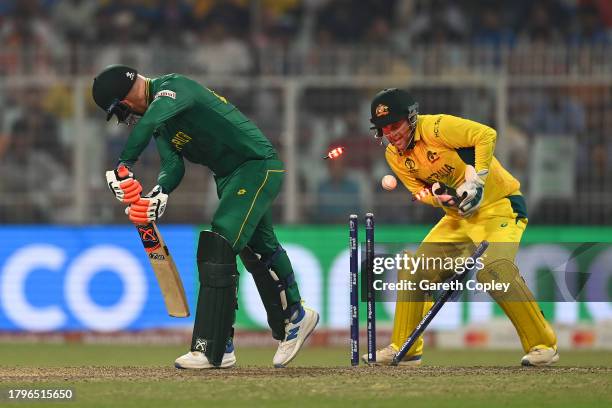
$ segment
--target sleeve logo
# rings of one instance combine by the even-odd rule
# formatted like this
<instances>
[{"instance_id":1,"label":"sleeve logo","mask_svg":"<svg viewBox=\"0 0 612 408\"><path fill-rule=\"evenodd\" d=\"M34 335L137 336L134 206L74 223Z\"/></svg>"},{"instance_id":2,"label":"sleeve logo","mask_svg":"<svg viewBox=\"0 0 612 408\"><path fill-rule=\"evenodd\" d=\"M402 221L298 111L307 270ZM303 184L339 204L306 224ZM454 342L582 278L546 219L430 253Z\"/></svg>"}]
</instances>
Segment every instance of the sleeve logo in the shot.
<instances>
[{"instance_id":1,"label":"sleeve logo","mask_svg":"<svg viewBox=\"0 0 612 408\"><path fill-rule=\"evenodd\" d=\"M176 94L174 91L168 90L161 90L155 94L154 99L156 99L163 96L168 97L174 99L176 99Z\"/></svg>"}]
</instances>

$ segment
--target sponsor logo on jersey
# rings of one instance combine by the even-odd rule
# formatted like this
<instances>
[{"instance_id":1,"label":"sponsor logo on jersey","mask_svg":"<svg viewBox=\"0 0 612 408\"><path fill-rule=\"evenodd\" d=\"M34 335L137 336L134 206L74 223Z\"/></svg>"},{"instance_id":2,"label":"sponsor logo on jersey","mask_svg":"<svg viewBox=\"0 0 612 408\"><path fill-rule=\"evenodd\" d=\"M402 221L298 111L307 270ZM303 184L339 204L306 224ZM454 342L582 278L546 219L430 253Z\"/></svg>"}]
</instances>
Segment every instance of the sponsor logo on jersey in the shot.
<instances>
[{"instance_id":1,"label":"sponsor logo on jersey","mask_svg":"<svg viewBox=\"0 0 612 408\"><path fill-rule=\"evenodd\" d=\"M131 80L133 81L134 79L135 73L133 72L128 72L130 71L126 72L126 77L127 77Z\"/></svg>"},{"instance_id":2,"label":"sponsor logo on jersey","mask_svg":"<svg viewBox=\"0 0 612 408\"><path fill-rule=\"evenodd\" d=\"M428 184L432 184L436 182L448 182L453 177L451 177L454 172L455 168L446 163L442 168L432 173L425 179Z\"/></svg>"},{"instance_id":3,"label":"sponsor logo on jersey","mask_svg":"<svg viewBox=\"0 0 612 408\"><path fill-rule=\"evenodd\" d=\"M427 153L427 157L428 161L433 163L434 162L440 158L437 152L428 150Z\"/></svg>"},{"instance_id":4,"label":"sponsor logo on jersey","mask_svg":"<svg viewBox=\"0 0 612 408\"><path fill-rule=\"evenodd\" d=\"M154 99L156 99L163 96L168 97L172 99L176 99L176 94L174 91L168 90L161 90L155 94Z\"/></svg>"},{"instance_id":5,"label":"sponsor logo on jersey","mask_svg":"<svg viewBox=\"0 0 612 408\"><path fill-rule=\"evenodd\" d=\"M407 157L404 163L406 167L407 167L409 171L416 171L416 164L414 161L414 160L409 157Z\"/></svg>"},{"instance_id":6,"label":"sponsor logo on jersey","mask_svg":"<svg viewBox=\"0 0 612 408\"><path fill-rule=\"evenodd\" d=\"M237 191L237 195L242 195L246 194L247 190L242 188Z\"/></svg>"},{"instance_id":7,"label":"sponsor logo on jersey","mask_svg":"<svg viewBox=\"0 0 612 408\"><path fill-rule=\"evenodd\" d=\"M175 134L175 135L171 140L172 145L174 146L176 150L180 152L184 147L184 146L192 140L192 139L193 138L181 131L180 131Z\"/></svg>"},{"instance_id":8,"label":"sponsor logo on jersey","mask_svg":"<svg viewBox=\"0 0 612 408\"><path fill-rule=\"evenodd\" d=\"M389 114L389 107L383 104L380 104L376 107L375 112L376 117L379 117L384 116Z\"/></svg>"},{"instance_id":9,"label":"sponsor logo on jersey","mask_svg":"<svg viewBox=\"0 0 612 408\"><path fill-rule=\"evenodd\" d=\"M434 135L435 137L439 137L439 125L443 117L444 116L441 116L435 121L434 126Z\"/></svg>"}]
</instances>

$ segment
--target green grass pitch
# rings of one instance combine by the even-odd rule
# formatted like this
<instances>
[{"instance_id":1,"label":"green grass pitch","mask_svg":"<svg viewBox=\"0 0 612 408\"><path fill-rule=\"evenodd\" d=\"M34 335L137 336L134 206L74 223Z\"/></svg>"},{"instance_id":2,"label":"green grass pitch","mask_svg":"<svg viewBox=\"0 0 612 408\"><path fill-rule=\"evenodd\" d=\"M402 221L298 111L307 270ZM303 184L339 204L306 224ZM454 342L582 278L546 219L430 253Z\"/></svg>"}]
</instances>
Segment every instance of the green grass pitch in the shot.
<instances>
[{"instance_id":1,"label":"green grass pitch","mask_svg":"<svg viewBox=\"0 0 612 408\"><path fill-rule=\"evenodd\" d=\"M561 364L555 367L540 369L518 367L521 352L465 350L427 350L423 368L365 367L352 368L348 366L349 348L305 348L288 369L274 369L270 367L274 349L237 347L238 367L228 370L187 371L173 369L173 359L185 352L185 347L152 345L12 344L0 343L0 406L71 407L228 407L234 406L297 407L426 407L589 407L612 406L612 352L561 351ZM75 390L75 400L68 402L9 402L6 395L9 388L68 388Z\"/></svg>"}]
</instances>

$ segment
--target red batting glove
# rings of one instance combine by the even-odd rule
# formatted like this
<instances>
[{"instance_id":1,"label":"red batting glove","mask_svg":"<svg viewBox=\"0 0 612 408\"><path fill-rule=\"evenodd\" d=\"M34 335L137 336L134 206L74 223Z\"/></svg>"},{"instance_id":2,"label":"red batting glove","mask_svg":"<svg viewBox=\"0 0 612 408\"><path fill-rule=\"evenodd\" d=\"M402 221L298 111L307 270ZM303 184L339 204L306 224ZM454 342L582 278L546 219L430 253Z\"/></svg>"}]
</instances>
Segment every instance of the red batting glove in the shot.
<instances>
[{"instance_id":1,"label":"red batting glove","mask_svg":"<svg viewBox=\"0 0 612 408\"><path fill-rule=\"evenodd\" d=\"M152 191L131 205L126 209L126 213L134 224L139 225L147 224L155 221L162 216L165 210L168 198L168 195L163 193L160 186L156 186Z\"/></svg>"},{"instance_id":2,"label":"red batting glove","mask_svg":"<svg viewBox=\"0 0 612 408\"><path fill-rule=\"evenodd\" d=\"M111 191L119 201L130 204L136 202L140 199L140 195L142 191L142 186L138 180L134 179L133 174L127 167L120 165L117 169L108 171L106 173L106 178L108 186Z\"/></svg>"}]
</instances>

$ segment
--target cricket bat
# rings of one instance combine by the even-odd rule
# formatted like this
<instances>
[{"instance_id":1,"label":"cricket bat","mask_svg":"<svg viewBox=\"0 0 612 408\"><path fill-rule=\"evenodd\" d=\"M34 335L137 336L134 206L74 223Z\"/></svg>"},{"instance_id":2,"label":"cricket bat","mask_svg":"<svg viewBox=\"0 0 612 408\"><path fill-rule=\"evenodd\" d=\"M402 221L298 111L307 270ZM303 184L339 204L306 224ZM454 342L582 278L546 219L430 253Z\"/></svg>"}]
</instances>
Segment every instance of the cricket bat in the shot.
<instances>
[{"instance_id":1,"label":"cricket bat","mask_svg":"<svg viewBox=\"0 0 612 408\"><path fill-rule=\"evenodd\" d=\"M170 316L179 317L188 317L190 313L182 281L174 261L155 223L148 223L150 224L136 226L141 240L157 279L168 312Z\"/></svg>"},{"instance_id":2,"label":"cricket bat","mask_svg":"<svg viewBox=\"0 0 612 408\"><path fill-rule=\"evenodd\" d=\"M179 317L188 317L190 313L183 285L174 261L155 223L150 223L136 226L140 238L155 274L165 302L166 308L170 316ZM129 169L121 164L117 169L117 178L121 180L126 179L129 175Z\"/></svg>"}]
</instances>

